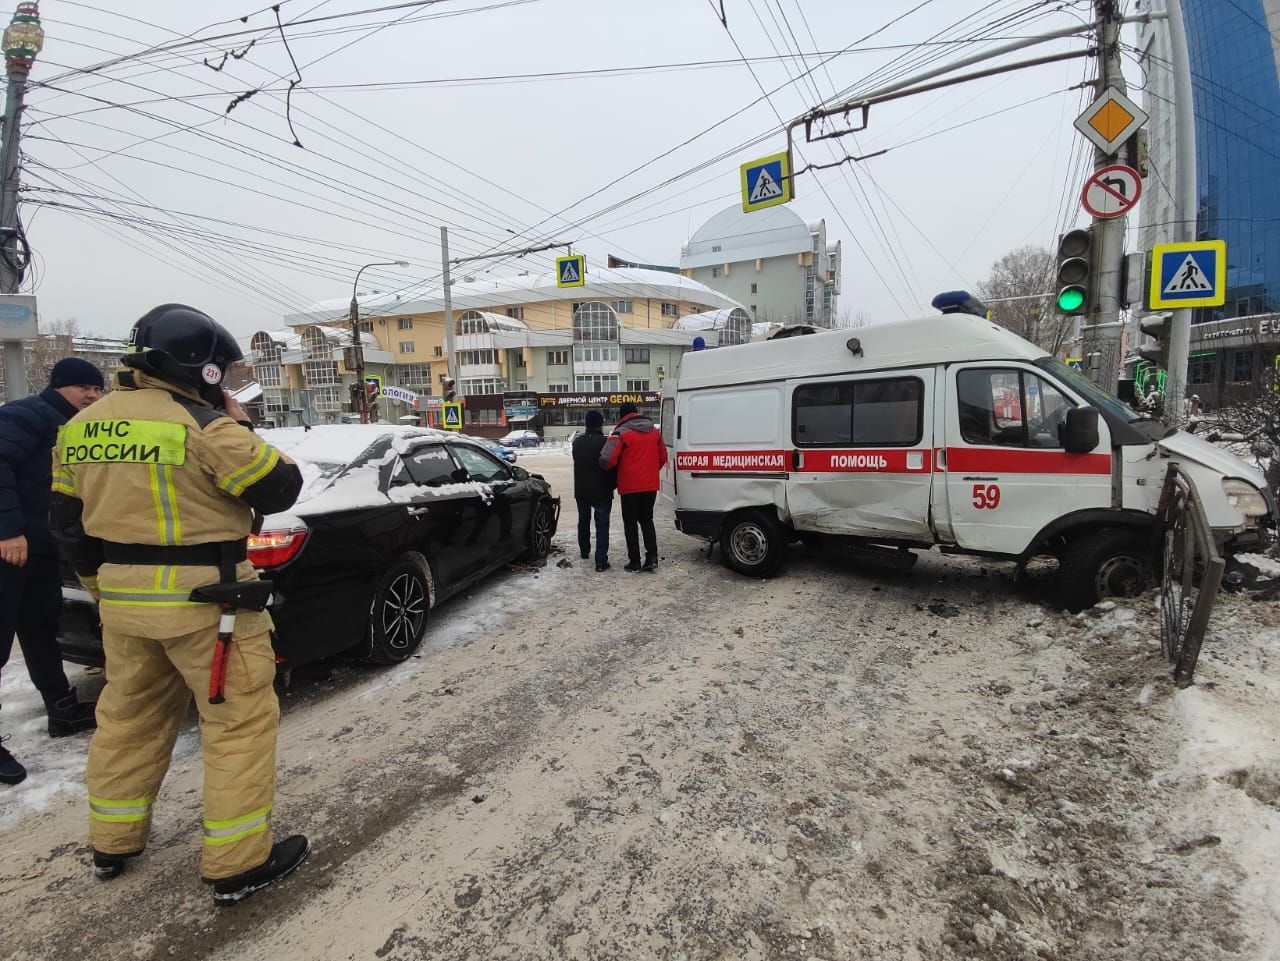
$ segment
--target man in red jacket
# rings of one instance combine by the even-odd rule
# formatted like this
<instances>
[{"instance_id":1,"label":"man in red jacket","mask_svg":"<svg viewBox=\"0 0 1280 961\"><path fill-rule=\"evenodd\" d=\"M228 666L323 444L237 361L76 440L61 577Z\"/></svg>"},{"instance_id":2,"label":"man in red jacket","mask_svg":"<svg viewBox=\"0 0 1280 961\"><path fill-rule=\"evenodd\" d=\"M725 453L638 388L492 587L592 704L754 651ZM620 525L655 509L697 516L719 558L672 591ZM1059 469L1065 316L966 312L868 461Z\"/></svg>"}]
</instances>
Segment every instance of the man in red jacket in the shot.
<instances>
[{"instance_id":1,"label":"man in red jacket","mask_svg":"<svg viewBox=\"0 0 1280 961\"><path fill-rule=\"evenodd\" d=\"M624 403L619 410L621 419L603 448L599 461L603 470L617 470L617 490L620 495L625 537L629 562L623 569L631 573L656 570L658 557L653 511L660 484L659 476L668 459L666 449L651 419L640 415L635 403ZM645 557L642 565L639 550L639 532L643 533Z\"/></svg>"}]
</instances>

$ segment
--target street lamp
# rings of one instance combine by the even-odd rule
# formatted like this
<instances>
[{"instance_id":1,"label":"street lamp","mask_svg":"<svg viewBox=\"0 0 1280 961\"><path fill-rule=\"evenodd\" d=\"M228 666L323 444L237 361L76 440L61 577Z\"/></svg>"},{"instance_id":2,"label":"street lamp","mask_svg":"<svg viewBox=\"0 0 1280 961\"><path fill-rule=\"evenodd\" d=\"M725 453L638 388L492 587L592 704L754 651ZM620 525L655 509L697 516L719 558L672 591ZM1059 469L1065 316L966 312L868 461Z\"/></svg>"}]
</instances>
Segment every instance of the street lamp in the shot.
<instances>
[{"instance_id":1,"label":"street lamp","mask_svg":"<svg viewBox=\"0 0 1280 961\"><path fill-rule=\"evenodd\" d=\"M357 292L360 276L367 268L381 266L395 266L405 268L409 266L408 262L402 260L393 262L377 262L364 265L356 272L349 312L351 326L353 361L356 373L356 387L358 392L361 423L368 423L369 417L368 397L364 379L364 359L359 327L359 311Z\"/></svg>"},{"instance_id":2,"label":"street lamp","mask_svg":"<svg viewBox=\"0 0 1280 961\"><path fill-rule=\"evenodd\" d=\"M44 35L40 22L37 2L23 2L18 4L10 25L5 30L3 36L3 45L9 72L20 71L24 74L29 71L38 53L42 50Z\"/></svg>"}]
</instances>

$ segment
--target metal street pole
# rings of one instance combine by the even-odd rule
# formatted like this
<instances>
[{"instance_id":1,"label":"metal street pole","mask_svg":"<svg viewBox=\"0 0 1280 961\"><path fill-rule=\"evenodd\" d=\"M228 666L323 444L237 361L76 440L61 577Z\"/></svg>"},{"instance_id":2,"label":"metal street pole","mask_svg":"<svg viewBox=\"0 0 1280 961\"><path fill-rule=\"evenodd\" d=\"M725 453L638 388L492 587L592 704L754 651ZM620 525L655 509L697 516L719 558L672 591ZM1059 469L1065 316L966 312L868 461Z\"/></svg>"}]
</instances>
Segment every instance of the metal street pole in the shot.
<instances>
[{"instance_id":1,"label":"metal street pole","mask_svg":"<svg viewBox=\"0 0 1280 961\"><path fill-rule=\"evenodd\" d=\"M1119 318L1123 293L1124 242L1127 217L1109 219L1095 218L1093 224L1096 253L1095 267L1097 300L1085 333L1085 354L1099 353L1099 364L1091 373L1100 387L1113 394L1117 392L1121 359ZM1119 44L1121 15L1114 0L1095 0L1095 8L1099 23L1099 44L1100 66L1098 95L1102 95L1110 87L1122 94L1127 93ZM1095 148L1095 167L1100 168L1115 161L1113 156Z\"/></svg>"},{"instance_id":2,"label":"metal street pole","mask_svg":"<svg viewBox=\"0 0 1280 961\"><path fill-rule=\"evenodd\" d=\"M452 303L450 265L447 226L440 226L443 276L443 292L446 360L446 376L453 381L455 391L458 390Z\"/></svg>"},{"instance_id":3,"label":"metal street pole","mask_svg":"<svg viewBox=\"0 0 1280 961\"><path fill-rule=\"evenodd\" d=\"M20 159L20 123L27 79L37 53L42 49L44 34L40 25L37 4L28 2L19 4L3 39L8 81L4 116L3 137L0 143L0 169L3 173L3 186L0 192L0 293L17 294L23 275L23 265L18 259L19 234L18 197ZM19 339L3 341L6 400L24 397L28 392L23 341Z\"/></svg>"},{"instance_id":4,"label":"metal street pole","mask_svg":"<svg viewBox=\"0 0 1280 961\"><path fill-rule=\"evenodd\" d=\"M369 408L364 376L364 358L362 340L359 327L359 307L357 297L357 291L359 279L364 270L370 267L383 266L409 267L406 261L377 262L364 265L356 273L349 310L349 317L351 328L353 366L355 368L359 399L358 404L362 423L369 423Z\"/></svg>"},{"instance_id":5,"label":"metal street pole","mask_svg":"<svg viewBox=\"0 0 1280 961\"><path fill-rule=\"evenodd\" d=\"M1169 32L1174 93L1175 146L1174 198L1175 208L1173 229L1175 242L1196 240L1198 209L1197 184L1197 167L1192 86L1186 35L1180 0L1166 0L1167 14L1166 25ZM1164 409L1167 421L1176 426L1186 420L1185 403L1192 310L1185 308L1173 311L1170 327Z\"/></svg>"}]
</instances>

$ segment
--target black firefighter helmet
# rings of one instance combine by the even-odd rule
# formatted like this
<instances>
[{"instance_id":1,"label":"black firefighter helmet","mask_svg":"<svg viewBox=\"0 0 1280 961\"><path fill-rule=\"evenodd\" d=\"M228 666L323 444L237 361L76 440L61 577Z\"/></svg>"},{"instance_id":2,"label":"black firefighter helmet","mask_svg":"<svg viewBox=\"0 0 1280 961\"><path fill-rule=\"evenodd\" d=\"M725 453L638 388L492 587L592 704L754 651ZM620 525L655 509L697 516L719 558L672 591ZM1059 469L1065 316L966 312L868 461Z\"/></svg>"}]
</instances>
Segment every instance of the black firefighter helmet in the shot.
<instances>
[{"instance_id":1,"label":"black firefighter helmet","mask_svg":"<svg viewBox=\"0 0 1280 961\"><path fill-rule=\"evenodd\" d=\"M171 383L196 389L205 400L218 407L222 405L222 384L229 366L243 359L243 354L234 337L221 325L202 311L182 304L163 304L152 309L136 322L129 335L129 347L123 361L126 366L144 371Z\"/></svg>"}]
</instances>

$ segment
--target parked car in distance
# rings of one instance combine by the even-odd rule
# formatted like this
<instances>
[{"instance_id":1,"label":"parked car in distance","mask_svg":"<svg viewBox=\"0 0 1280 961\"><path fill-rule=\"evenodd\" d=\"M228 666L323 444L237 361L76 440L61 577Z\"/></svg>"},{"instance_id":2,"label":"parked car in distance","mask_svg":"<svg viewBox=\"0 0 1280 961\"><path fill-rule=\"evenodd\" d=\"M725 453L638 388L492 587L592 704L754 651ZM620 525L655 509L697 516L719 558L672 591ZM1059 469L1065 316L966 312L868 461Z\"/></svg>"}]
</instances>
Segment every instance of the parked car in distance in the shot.
<instances>
[{"instance_id":1,"label":"parked car in distance","mask_svg":"<svg viewBox=\"0 0 1280 961\"><path fill-rule=\"evenodd\" d=\"M473 437L472 439L477 441L497 456L503 459L507 464L515 464L519 456L517 450L502 443L485 438L479 438Z\"/></svg>"},{"instance_id":2,"label":"parked car in distance","mask_svg":"<svg viewBox=\"0 0 1280 961\"><path fill-rule=\"evenodd\" d=\"M512 448L525 447L538 447L542 441L541 437L534 430L518 429L510 432L500 439L500 443Z\"/></svg>"},{"instance_id":3,"label":"parked car in distance","mask_svg":"<svg viewBox=\"0 0 1280 961\"><path fill-rule=\"evenodd\" d=\"M333 425L266 430L261 436L297 461L304 475L304 490L291 510L266 517L261 532L249 538L248 557L274 588L270 611L276 624L275 650L284 668L344 652L381 664L396 663L410 657L422 641L431 609L516 559L545 557L558 523L559 503L544 478L503 462L475 439L424 428L386 425ZM64 611L59 640L64 658L81 664L103 663L97 613L88 593L72 585L64 587Z\"/></svg>"}]
</instances>

